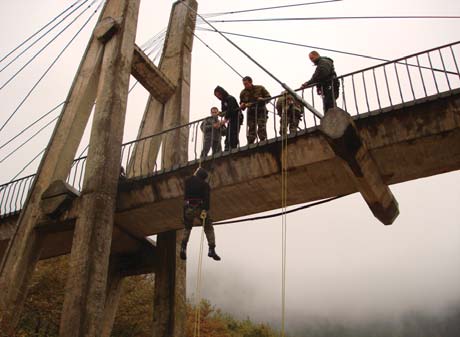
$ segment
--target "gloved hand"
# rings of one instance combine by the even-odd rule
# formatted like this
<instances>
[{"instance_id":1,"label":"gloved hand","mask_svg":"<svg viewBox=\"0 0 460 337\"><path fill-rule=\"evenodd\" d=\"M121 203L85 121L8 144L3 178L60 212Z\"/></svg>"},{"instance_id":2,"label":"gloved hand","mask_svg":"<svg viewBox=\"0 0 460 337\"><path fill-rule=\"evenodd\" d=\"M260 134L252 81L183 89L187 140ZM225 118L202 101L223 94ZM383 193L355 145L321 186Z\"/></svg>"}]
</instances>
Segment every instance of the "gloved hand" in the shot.
<instances>
[{"instance_id":1,"label":"gloved hand","mask_svg":"<svg viewBox=\"0 0 460 337\"><path fill-rule=\"evenodd\" d=\"M207 212L206 210L202 210L200 214L200 218L203 220L207 218Z\"/></svg>"}]
</instances>

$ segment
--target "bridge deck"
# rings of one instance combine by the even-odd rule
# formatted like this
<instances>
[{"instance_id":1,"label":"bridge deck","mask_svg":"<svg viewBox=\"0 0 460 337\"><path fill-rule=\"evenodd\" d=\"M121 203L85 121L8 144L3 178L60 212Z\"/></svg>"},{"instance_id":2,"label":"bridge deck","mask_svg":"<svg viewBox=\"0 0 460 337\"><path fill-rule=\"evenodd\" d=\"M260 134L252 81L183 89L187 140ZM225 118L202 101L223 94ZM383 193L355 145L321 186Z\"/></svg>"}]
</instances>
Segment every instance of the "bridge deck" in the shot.
<instances>
[{"instance_id":1,"label":"bridge deck","mask_svg":"<svg viewBox=\"0 0 460 337\"><path fill-rule=\"evenodd\" d=\"M446 94L438 95L404 105L392 107L391 111L370 113L354 118L359 131L377 165L386 184L394 184L460 169L460 89ZM204 161L205 166L212 166L212 216L214 220L225 220L279 208L281 204L280 186L280 142L276 138L266 142L242 148L234 153L227 153ZM116 254L128 254L140 249L136 238L144 240L146 236L181 228L181 212L183 193L183 181L197 167L197 162L193 161L179 168L147 177L131 179L120 183L112 251ZM322 134L317 128L311 128L289 138L288 153L288 204L293 205L356 192L355 188ZM70 252L74 222L77 216L79 199L76 199L68 213L56 222L45 218L40 225L41 230L50 232L41 258L48 258ZM0 220L0 255L5 248L13 229L16 214Z\"/></svg>"}]
</instances>

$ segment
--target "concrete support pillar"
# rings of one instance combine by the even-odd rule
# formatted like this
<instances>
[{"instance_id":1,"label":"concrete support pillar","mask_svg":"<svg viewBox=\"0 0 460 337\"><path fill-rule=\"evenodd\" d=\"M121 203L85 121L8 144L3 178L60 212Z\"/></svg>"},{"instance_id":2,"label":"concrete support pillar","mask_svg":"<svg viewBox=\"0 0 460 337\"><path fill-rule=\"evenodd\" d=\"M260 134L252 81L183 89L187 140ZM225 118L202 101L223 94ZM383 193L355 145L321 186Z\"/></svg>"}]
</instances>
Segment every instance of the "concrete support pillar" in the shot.
<instances>
[{"instance_id":1,"label":"concrete support pillar","mask_svg":"<svg viewBox=\"0 0 460 337\"><path fill-rule=\"evenodd\" d=\"M386 225L391 225L399 214L399 209L397 201L389 188L385 183L382 178L377 165L368 150L366 145L362 140L351 116L346 112L338 108L334 108L328 110L321 122L321 129L326 136L326 138L336 155L341 158L345 169L357 188L360 192L376 218Z\"/></svg>"},{"instance_id":2,"label":"concrete support pillar","mask_svg":"<svg viewBox=\"0 0 460 337\"><path fill-rule=\"evenodd\" d=\"M110 0L107 6L107 17L120 18L121 22L117 32L106 42L97 94L97 102L91 134L89 150L81 201L81 208L75 227L65 299L61 318L60 337L87 337L100 336L106 295L107 279L116 198L120 165L120 147L122 142L129 84L140 0Z\"/></svg>"},{"instance_id":3,"label":"concrete support pillar","mask_svg":"<svg viewBox=\"0 0 460 337\"><path fill-rule=\"evenodd\" d=\"M118 307L122 289L123 279L117 267L112 267L114 268L110 268L110 272L108 276L107 289L103 320L102 319L101 337L110 337L113 327Z\"/></svg>"},{"instance_id":4,"label":"concrete support pillar","mask_svg":"<svg viewBox=\"0 0 460 337\"><path fill-rule=\"evenodd\" d=\"M138 139L152 135L164 130L189 122L190 92L191 64L191 56L193 45L193 33L195 29L196 13L183 4L184 3L197 11L198 5L195 0L175 1L172 9L162 57L158 68L176 88L174 94L165 104L161 103L152 96L150 96L138 134ZM140 173L144 175L152 171L155 167L155 163L158 157L161 144L163 144L160 163L163 168L169 168L176 164L186 162L188 150L188 128L170 133L164 136L141 142L134 150L130 166L128 170L128 175L133 176Z\"/></svg>"},{"instance_id":5,"label":"concrete support pillar","mask_svg":"<svg viewBox=\"0 0 460 337\"><path fill-rule=\"evenodd\" d=\"M35 224L41 213L40 204L42 194L54 180L66 180L76 152L88 121L95 98L104 47L97 39L92 38L88 45L73 83L62 112L41 162L35 180L19 218L14 233L4 254L0 268L0 331L7 336L12 336L19 320L22 307L27 291L27 286L32 272L41 253L42 239L35 231ZM105 13L104 9L99 22Z\"/></svg>"},{"instance_id":6,"label":"concrete support pillar","mask_svg":"<svg viewBox=\"0 0 460 337\"><path fill-rule=\"evenodd\" d=\"M158 235L157 244L158 268L155 274L154 302L153 337L185 337L186 309L186 293L185 289L186 285L185 279L186 273L186 263L179 258L180 244L182 236L180 231L171 231Z\"/></svg>"}]
</instances>

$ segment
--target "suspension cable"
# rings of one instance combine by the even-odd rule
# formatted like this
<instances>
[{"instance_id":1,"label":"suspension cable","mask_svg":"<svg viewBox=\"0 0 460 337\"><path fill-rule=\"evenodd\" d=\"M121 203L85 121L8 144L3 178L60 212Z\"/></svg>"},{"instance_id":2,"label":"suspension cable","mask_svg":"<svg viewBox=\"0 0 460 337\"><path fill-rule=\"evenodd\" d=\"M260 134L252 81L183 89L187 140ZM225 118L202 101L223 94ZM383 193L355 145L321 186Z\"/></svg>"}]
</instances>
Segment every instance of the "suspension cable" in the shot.
<instances>
[{"instance_id":1,"label":"suspension cable","mask_svg":"<svg viewBox=\"0 0 460 337\"><path fill-rule=\"evenodd\" d=\"M258 36L237 33L231 32L221 31L223 34L230 35L252 39L270 42L301 47L332 52L346 55L360 57L383 62L392 62L392 60L376 57L368 55L351 52L334 49L315 46L292 42L274 39L266 38ZM453 75L459 75L458 73L444 70L411 64L407 64L408 66L431 70L439 72L447 73ZM199 30L216 33L213 29L204 28L199 28ZM400 63L405 64L406 63Z\"/></svg>"},{"instance_id":2,"label":"suspension cable","mask_svg":"<svg viewBox=\"0 0 460 337\"><path fill-rule=\"evenodd\" d=\"M268 18L246 19L239 19L217 20L209 20L209 22L214 23L236 23L247 22L245 23L254 22L269 22L292 21L297 21L336 20L367 20L390 19L460 19L460 16L345 16L341 17L298 17L276 18Z\"/></svg>"},{"instance_id":3,"label":"suspension cable","mask_svg":"<svg viewBox=\"0 0 460 337\"><path fill-rule=\"evenodd\" d=\"M237 14L250 12L261 11L277 9L288 8L312 5L330 3L344 1L342 0L323 0L325 1L320 1L301 3L285 5L267 7L242 10L225 12L215 13L211 13L201 14L204 16L209 17Z\"/></svg>"},{"instance_id":4,"label":"suspension cable","mask_svg":"<svg viewBox=\"0 0 460 337\"><path fill-rule=\"evenodd\" d=\"M273 79L277 82L294 97L298 101L303 105L317 117L322 120L323 115L310 104L301 97L291 88L276 77L272 73L253 58L245 51L235 43L229 38L222 33L213 25L207 20L200 15L196 10L191 7L183 0L180 3L187 7L189 10L194 12L199 17L216 32L242 53L250 60L260 68Z\"/></svg>"},{"instance_id":5,"label":"suspension cable","mask_svg":"<svg viewBox=\"0 0 460 337\"><path fill-rule=\"evenodd\" d=\"M0 149L2 149L16 139L26 131L28 130L43 119L45 118L53 112L57 110L59 108L67 102L64 101L50 110L33 122L26 127L13 137L0 146Z\"/></svg>"},{"instance_id":6,"label":"suspension cable","mask_svg":"<svg viewBox=\"0 0 460 337\"><path fill-rule=\"evenodd\" d=\"M2 163L18 151L28 143L32 140L43 131L49 127L52 124L60 117L58 116L57 116L54 118L41 128L37 131L35 133L22 143L13 150L11 152L1 159L0 158L0 163Z\"/></svg>"},{"instance_id":7,"label":"suspension cable","mask_svg":"<svg viewBox=\"0 0 460 337\"><path fill-rule=\"evenodd\" d=\"M38 157L44 153L47 148L46 146L45 148L34 157L18 172L10 181L11 182L13 181L29 167Z\"/></svg>"},{"instance_id":8,"label":"suspension cable","mask_svg":"<svg viewBox=\"0 0 460 337\"><path fill-rule=\"evenodd\" d=\"M243 76L232 66L219 54L211 47L198 36L193 31L193 35L205 46L212 52L226 65L241 78L243 78Z\"/></svg>"},{"instance_id":9,"label":"suspension cable","mask_svg":"<svg viewBox=\"0 0 460 337\"><path fill-rule=\"evenodd\" d=\"M99 9L103 2L102 0L99 5L82 26L71 39L61 51L51 64L45 71L42 75L32 87L10 116L7 119L0 128L0 133L8 123L27 100L39 84L41 82L51 69L57 62L63 54L76 38L91 20Z\"/></svg>"},{"instance_id":10,"label":"suspension cable","mask_svg":"<svg viewBox=\"0 0 460 337\"><path fill-rule=\"evenodd\" d=\"M10 82L14 79L29 65L50 45L82 16L97 0L93 0L86 8L57 34L49 41L36 53L17 71L4 83L1 85L0 90L4 89ZM2 70L6 68L11 62L6 66Z\"/></svg>"},{"instance_id":11,"label":"suspension cable","mask_svg":"<svg viewBox=\"0 0 460 337\"><path fill-rule=\"evenodd\" d=\"M42 27L37 31L27 38L17 46L14 48L3 57L0 59L0 63L4 61L6 59L12 54L20 48L37 35L45 29L60 17L63 15L78 3L82 1L82 0L77 0L76 2L71 5L45 25ZM84 0L86 2L89 0Z\"/></svg>"}]
</instances>

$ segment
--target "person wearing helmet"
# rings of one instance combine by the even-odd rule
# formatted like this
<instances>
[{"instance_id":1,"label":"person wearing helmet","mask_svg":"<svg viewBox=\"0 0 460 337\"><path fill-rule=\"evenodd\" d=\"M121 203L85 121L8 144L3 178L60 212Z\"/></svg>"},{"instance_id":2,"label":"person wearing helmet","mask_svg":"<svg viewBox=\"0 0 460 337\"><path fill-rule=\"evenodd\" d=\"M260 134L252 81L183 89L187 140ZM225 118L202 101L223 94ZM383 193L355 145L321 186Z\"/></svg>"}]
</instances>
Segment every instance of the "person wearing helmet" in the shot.
<instances>
[{"instance_id":1,"label":"person wearing helmet","mask_svg":"<svg viewBox=\"0 0 460 337\"><path fill-rule=\"evenodd\" d=\"M200 167L195 171L194 175L185 180L184 207L183 215L184 223L184 231L180 254L181 259L186 260L186 249L195 220L199 220L199 223L203 223L204 219L204 229L209 247L208 256L219 262L220 258L215 251L215 235L212 220L209 215L210 203L210 187L208 182L206 182L208 175L207 171Z\"/></svg>"}]
</instances>

